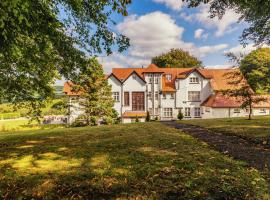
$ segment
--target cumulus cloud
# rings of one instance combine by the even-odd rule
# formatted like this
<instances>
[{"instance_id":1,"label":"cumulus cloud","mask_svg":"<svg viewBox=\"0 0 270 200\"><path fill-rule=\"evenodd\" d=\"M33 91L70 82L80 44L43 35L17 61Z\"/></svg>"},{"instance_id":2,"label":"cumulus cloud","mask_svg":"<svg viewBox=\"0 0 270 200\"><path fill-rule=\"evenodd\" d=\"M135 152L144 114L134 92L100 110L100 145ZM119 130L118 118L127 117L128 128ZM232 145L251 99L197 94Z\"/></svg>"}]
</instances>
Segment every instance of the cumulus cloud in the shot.
<instances>
[{"instance_id":1,"label":"cumulus cloud","mask_svg":"<svg viewBox=\"0 0 270 200\"><path fill-rule=\"evenodd\" d=\"M232 32L236 30L237 28L236 24L239 21L240 15L235 12L234 10L230 9L227 10L224 16L220 19L218 17L212 18L210 18L209 7L209 5L203 5L198 8L198 12L194 13L196 14L189 15L186 13L181 13L180 16L187 21L192 22L198 22L202 24L206 28L212 28L216 30L215 33L215 37L219 37Z\"/></svg>"},{"instance_id":2,"label":"cumulus cloud","mask_svg":"<svg viewBox=\"0 0 270 200\"><path fill-rule=\"evenodd\" d=\"M192 43L183 41L182 36L184 32L184 28L177 25L174 19L173 19L168 15L164 13L157 11L142 16L132 15L128 17L121 23L117 25L117 31L127 36L130 40L131 45L127 53L127 55L119 54L118 53L106 58L103 58L102 64L105 66L105 69L115 67L119 62L119 67L140 67L143 65L145 66L151 63L151 58L165 52L167 52L172 48L181 48L189 52L195 56L200 57L206 56L206 55L211 53L215 53L224 49L228 47L227 44L222 44L207 46L202 46L198 47ZM107 67L108 64L111 67Z\"/></svg>"},{"instance_id":3,"label":"cumulus cloud","mask_svg":"<svg viewBox=\"0 0 270 200\"><path fill-rule=\"evenodd\" d=\"M207 39L208 38L208 34L204 32L206 31L203 29L197 29L194 33L194 37L197 39Z\"/></svg>"},{"instance_id":4,"label":"cumulus cloud","mask_svg":"<svg viewBox=\"0 0 270 200\"><path fill-rule=\"evenodd\" d=\"M180 10L182 7L184 3L180 0L152 0L156 3L165 4L167 7L173 10Z\"/></svg>"},{"instance_id":5,"label":"cumulus cloud","mask_svg":"<svg viewBox=\"0 0 270 200\"><path fill-rule=\"evenodd\" d=\"M228 69L234 67L231 65L227 64L224 64L220 65L209 65L204 68L211 69Z\"/></svg>"}]
</instances>

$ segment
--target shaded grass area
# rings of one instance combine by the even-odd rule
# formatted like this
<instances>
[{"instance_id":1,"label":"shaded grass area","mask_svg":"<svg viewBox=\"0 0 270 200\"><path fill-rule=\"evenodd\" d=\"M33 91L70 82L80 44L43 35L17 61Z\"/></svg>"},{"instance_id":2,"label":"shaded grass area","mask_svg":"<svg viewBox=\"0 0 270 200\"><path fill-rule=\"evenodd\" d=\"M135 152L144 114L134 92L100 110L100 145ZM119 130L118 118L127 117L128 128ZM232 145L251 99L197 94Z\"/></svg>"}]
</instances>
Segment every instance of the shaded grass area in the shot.
<instances>
[{"instance_id":1,"label":"shaded grass area","mask_svg":"<svg viewBox=\"0 0 270 200\"><path fill-rule=\"evenodd\" d=\"M64 125L59 125L49 124L43 125L45 124L39 124L35 121L34 121L30 123L28 119L21 119L22 118L18 119L2 120L0 120L0 135L4 133L2 132L6 132L23 131L35 130L44 129L51 129L60 127L64 127Z\"/></svg>"},{"instance_id":2,"label":"shaded grass area","mask_svg":"<svg viewBox=\"0 0 270 200\"><path fill-rule=\"evenodd\" d=\"M265 116L263 117L255 117L251 120L247 120L246 118L235 118L213 119L209 119L189 120L185 120L179 122L181 123L190 124L199 126L215 131L217 131L225 133L237 135L249 138L255 138L259 139L270 138L270 116Z\"/></svg>"},{"instance_id":3,"label":"shaded grass area","mask_svg":"<svg viewBox=\"0 0 270 200\"><path fill-rule=\"evenodd\" d=\"M248 168L243 162L236 161L215 151L209 149L207 145L175 129L170 128L159 123L137 123L135 124L95 127L46 130L40 131L19 132L10 134L6 133L0 135L0 198L10 199L15 198L45 198L50 199L67 198L80 199L121 198L126 199L131 198L148 199L269 199L268 185L259 172L252 168Z\"/></svg>"}]
</instances>

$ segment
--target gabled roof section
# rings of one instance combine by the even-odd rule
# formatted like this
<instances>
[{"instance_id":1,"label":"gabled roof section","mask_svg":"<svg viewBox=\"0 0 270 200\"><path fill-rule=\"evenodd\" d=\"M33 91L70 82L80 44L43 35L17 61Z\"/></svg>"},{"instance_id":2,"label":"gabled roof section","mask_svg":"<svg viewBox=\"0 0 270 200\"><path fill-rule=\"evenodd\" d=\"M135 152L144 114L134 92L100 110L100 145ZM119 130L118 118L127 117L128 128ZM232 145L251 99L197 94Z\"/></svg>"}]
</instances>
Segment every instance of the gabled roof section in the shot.
<instances>
[{"instance_id":1,"label":"gabled roof section","mask_svg":"<svg viewBox=\"0 0 270 200\"><path fill-rule=\"evenodd\" d=\"M193 68L187 71L185 71L183 72L178 74L177 77L179 79L186 79L191 73L196 72L204 78L206 79L210 79L213 77L207 74L202 73L200 69L196 68Z\"/></svg>"},{"instance_id":2,"label":"gabled roof section","mask_svg":"<svg viewBox=\"0 0 270 200\"><path fill-rule=\"evenodd\" d=\"M143 70L143 73L164 73L164 70L163 69L158 67L154 64L150 64L148 67Z\"/></svg>"},{"instance_id":3,"label":"gabled roof section","mask_svg":"<svg viewBox=\"0 0 270 200\"><path fill-rule=\"evenodd\" d=\"M235 78L233 78L232 74L237 73L241 74L239 70L240 69L200 69L200 72L206 76L212 77L210 81L211 86L214 91L218 91L232 89L239 89L240 85L235 85L231 83ZM244 78L242 80L246 82ZM239 78L238 76L237 79Z\"/></svg>"},{"instance_id":4,"label":"gabled roof section","mask_svg":"<svg viewBox=\"0 0 270 200\"><path fill-rule=\"evenodd\" d=\"M140 78L144 79L143 74L143 70L145 69L141 68L114 68L113 67L112 72L121 82L123 82L135 71L140 77Z\"/></svg>"}]
</instances>

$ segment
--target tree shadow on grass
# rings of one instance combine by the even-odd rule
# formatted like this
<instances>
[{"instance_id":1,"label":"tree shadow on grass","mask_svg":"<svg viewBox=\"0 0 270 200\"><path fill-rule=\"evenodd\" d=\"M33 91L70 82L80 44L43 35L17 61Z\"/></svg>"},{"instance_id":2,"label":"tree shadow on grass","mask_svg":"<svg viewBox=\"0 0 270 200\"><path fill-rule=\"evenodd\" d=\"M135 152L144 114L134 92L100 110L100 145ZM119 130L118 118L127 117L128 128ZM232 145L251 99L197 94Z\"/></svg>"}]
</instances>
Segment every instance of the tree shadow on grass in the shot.
<instances>
[{"instance_id":1,"label":"tree shadow on grass","mask_svg":"<svg viewBox=\"0 0 270 200\"><path fill-rule=\"evenodd\" d=\"M197 199L209 197L214 198L225 198L252 197L256 197L266 186L263 179L256 170L250 170L245 168L243 163L237 162L216 152L209 150L206 146L192 138L173 129L154 123L149 123L140 128L136 125L95 128L74 129L61 133L54 131L38 135L23 136L16 140L7 137L5 141L8 145L0 151L0 198L11 199L22 197L26 198L57 199L65 198L82 199L134 198L147 199L151 198L172 199ZM255 187L252 183L256 179Z\"/></svg>"}]
</instances>

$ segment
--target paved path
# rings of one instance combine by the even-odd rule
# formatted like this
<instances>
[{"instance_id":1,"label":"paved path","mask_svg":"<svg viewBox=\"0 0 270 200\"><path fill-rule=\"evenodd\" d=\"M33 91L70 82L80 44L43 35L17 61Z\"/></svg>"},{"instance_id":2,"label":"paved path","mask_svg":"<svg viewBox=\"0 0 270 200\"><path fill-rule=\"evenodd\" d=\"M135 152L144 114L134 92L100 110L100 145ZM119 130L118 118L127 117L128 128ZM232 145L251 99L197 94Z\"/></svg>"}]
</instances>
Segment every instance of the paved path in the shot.
<instances>
[{"instance_id":1,"label":"paved path","mask_svg":"<svg viewBox=\"0 0 270 200\"><path fill-rule=\"evenodd\" d=\"M215 132L212 132L200 127L192 125L184 124L179 124L173 120L168 122L161 122L167 125L181 130L186 133L207 143L212 148L216 150L229 155L236 159L242 160L247 162L250 166L258 169L259 170L265 170L270 168L270 149L267 149L249 142L239 137Z\"/></svg>"}]
</instances>

